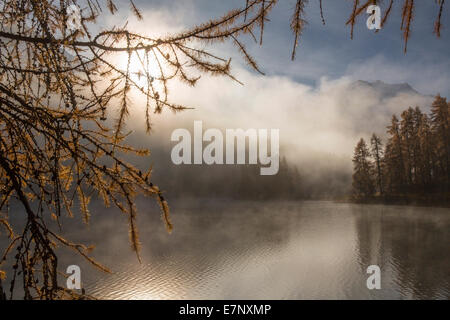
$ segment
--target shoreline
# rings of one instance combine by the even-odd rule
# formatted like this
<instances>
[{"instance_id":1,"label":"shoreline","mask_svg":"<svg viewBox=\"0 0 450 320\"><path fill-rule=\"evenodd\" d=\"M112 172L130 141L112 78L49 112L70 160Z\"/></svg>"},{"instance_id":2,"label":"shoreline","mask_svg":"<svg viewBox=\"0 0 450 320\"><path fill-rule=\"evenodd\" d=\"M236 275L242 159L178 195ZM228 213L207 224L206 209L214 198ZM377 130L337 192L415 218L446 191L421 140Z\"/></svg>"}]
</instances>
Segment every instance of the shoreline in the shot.
<instances>
[{"instance_id":1,"label":"shoreline","mask_svg":"<svg viewBox=\"0 0 450 320\"><path fill-rule=\"evenodd\" d=\"M338 203L345 203L368 204L373 204L396 205L412 206L421 207L429 207L450 208L450 201L449 197L435 197L401 196L373 196L375 197L357 198L350 197L346 199L335 199L334 201Z\"/></svg>"}]
</instances>

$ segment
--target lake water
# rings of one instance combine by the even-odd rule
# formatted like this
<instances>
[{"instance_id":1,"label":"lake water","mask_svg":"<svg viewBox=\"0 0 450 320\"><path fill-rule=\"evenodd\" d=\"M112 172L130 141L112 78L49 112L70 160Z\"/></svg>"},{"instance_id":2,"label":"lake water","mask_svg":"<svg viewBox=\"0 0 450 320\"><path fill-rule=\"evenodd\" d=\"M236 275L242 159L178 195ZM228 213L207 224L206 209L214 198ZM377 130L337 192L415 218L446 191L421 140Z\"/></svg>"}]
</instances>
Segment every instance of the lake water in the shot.
<instances>
[{"instance_id":1,"label":"lake water","mask_svg":"<svg viewBox=\"0 0 450 320\"><path fill-rule=\"evenodd\" d=\"M90 230L91 242L98 243L95 255L113 270L114 274L102 274L83 264L82 277L88 294L104 299L366 299L450 299L450 209L399 206L363 205L327 202L306 202L180 201L173 203L172 216L175 228L171 235L167 234L155 208L149 206L148 213L141 209L139 222L142 245L142 263L140 264L129 248L125 220L114 218L118 213L111 212L107 223L97 223L100 227ZM368 266L374 264L381 268L381 290L369 290L366 285Z\"/></svg>"},{"instance_id":2,"label":"lake water","mask_svg":"<svg viewBox=\"0 0 450 320\"><path fill-rule=\"evenodd\" d=\"M93 256L113 270L111 275L96 270L79 257L67 251L60 251L59 265L62 272L71 264L80 265L82 281L87 293L101 299L450 299L450 209L400 206L363 205L322 201L292 202L213 201L209 200L170 201L174 231L170 235L165 232L158 208L153 201L141 199L137 202L142 264L130 248L126 216L114 209L106 209L96 202L91 205L92 220L89 227L84 226L79 217L63 221L63 232L68 239L96 245ZM369 275L365 272L370 264L381 267L381 290L369 290L365 284ZM22 298L18 288L16 298ZM60 284L66 284L63 277Z\"/></svg>"}]
</instances>

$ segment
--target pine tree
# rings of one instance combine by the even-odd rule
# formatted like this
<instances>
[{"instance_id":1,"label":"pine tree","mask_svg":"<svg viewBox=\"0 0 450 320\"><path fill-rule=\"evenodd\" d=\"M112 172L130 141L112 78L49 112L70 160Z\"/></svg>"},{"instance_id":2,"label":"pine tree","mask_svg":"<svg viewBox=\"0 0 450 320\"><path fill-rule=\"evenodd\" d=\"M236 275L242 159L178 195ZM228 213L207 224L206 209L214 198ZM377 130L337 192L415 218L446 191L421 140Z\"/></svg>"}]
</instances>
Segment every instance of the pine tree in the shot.
<instances>
[{"instance_id":1,"label":"pine tree","mask_svg":"<svg viewBox=\"0 0 450 320\"><path fill-rule=\"evenodd\" d=\"M421 181L422 189L424 191L431 186L433 178L434 166L435 162L434 151L434 141L433 136L431 130L430 119L426 114L422 114L418 131L419 159L419 169Z\"/></svg>"},{"instance_id":2,"label":"pine tree","mask_svg":"<svg viewBox=\"0 0 450 320\"><path fill-rule=\"evenodd\" d=\"M411 154L412 158L411 160L413 173L413 177L414 185L416 188L420 186L421 180L421 172L420 165L421 167L420 159L421 155L420 148L420 139L419 130L420 130L423 118L423 114L419 107L415 106L417 107L413 111L413 137L411 145Z\"/></svg>"},{"instance_id":3,"label":"pine tree","mask_svg":"<svg viewBox=\"0 0 450 320\"><path fill-rule=\"evenodd\" d=\"M435 137L436 141L437 165L437 169L436 178L443 188L448 190L450 183L450 139L449 116L449 106L445 98L437 95L431 106L431 128Z\"/></svg>"},{"instance_id":4,"label":"pine tree","mask_svg":"<svg viewBox=\"0 0 450 320\"><path fill-rule=\"evenodd\" d=\"M401 113L400 130L400 134L402 151L402 157L404 164L406 183L405 187L410 188L413 184L413 174L414 170L413 155L415 135L414 120L414 110L410 107Z\"/></svg>"},{"instance_id":5,"label":"pine tree","mask_svg":"<svg viewBox=\"0 0 450 320\"><path fill-rule=\"evenodd\" d=\"M400 127L398 118L394 115L393 115L390 126L388 126L388 134L390 135L387 142L385 152L385 163L386 163L384 175L386 178L388 188L391 193L403 191L405 184L405 168L403 159L402 144L402 140L400 134Z\"/></svg>"},{"instance_id":6,"label":"pine tree","mask_svg":"<svg viewBox=\"0 0 450 320\"><path fill-rule=\"evenodd\" d=\"M383 194L383 187L382 166L383 155L382 142L381 140L374 132L371 138L371 154L375 161L376 177L378 191L382 196Z\"/></svg>"},{"instance_id":7,"label":"pine tree","mask_svg":"<svg viewBox=\"0 0 450 320\"><path fill-rule=\"evenodd\" d=\"M358 143L356 147L354 152L353 163L354 167L353 180L353 186L354 194L358 197L362 198L372 196L374 193L374 187L372 175L373 165L370 160L370 152L366 144L365 140L361 138Z\"/></svg>"}]
</instances>

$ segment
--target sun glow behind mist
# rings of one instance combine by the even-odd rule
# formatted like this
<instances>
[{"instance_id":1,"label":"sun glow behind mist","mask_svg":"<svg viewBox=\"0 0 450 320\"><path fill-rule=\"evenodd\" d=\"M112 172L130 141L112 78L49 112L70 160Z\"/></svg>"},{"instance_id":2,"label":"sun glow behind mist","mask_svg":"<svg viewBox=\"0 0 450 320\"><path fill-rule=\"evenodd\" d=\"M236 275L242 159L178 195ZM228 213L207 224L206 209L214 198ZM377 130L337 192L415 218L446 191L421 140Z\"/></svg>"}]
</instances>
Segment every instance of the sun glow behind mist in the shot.
<instances>
[{"instance_id":1,"label":"sun glow behind mist","mask_svg":"<svg viewBox=\"0 0 450 320\"><path fill-rule=\"evenodd\" d=\"M144 50L139 50L130 54L128 58L128 53L124 52L117 53L113 60L117 63L118 69L125 74L129 74L131 79L138 87L147 89L148 83L148 77L152 85L157 85L157 83L161 77L161 70L164 66L164 64L161 60L162 57L156 57L152 54L146 55Z\"/></svg>"}]
</instances>

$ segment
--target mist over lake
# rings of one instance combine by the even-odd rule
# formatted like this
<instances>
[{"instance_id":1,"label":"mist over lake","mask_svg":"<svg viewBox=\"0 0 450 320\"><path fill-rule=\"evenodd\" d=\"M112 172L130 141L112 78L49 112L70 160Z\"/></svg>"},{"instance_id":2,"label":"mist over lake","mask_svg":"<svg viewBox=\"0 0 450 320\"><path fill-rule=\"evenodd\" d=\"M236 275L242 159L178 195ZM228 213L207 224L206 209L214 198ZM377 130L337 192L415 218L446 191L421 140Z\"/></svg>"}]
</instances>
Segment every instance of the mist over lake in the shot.
<instances>
[{"instance_id":1,"label":"mist over lake","mask_svg":"<svg viewBox=\"0 0 450 320\"><path fill-rule=\"evenodd\" d=\"M130 250L125 217L115 210L101 209L88 230L81 226L66 236L97 245L93 253L97 260L110 267L114 274L104 274L87 265L81 258L65 251L60 261L61 265L77 264L81 266L83 283L86 293L102 299L449 299L450 285L448 245L450 238L450 209L444 208L350 204L325 201L279 201L263 202L196 199L172 201L174 232L170 235L165 232L156 207L141 199L138 203L141 209L138 220L142 247L142 265L138 261L135 254ZM381 273L381 290L369 290L366 285L368 265L380 265Z\"/></svg>"}]
</instances>

